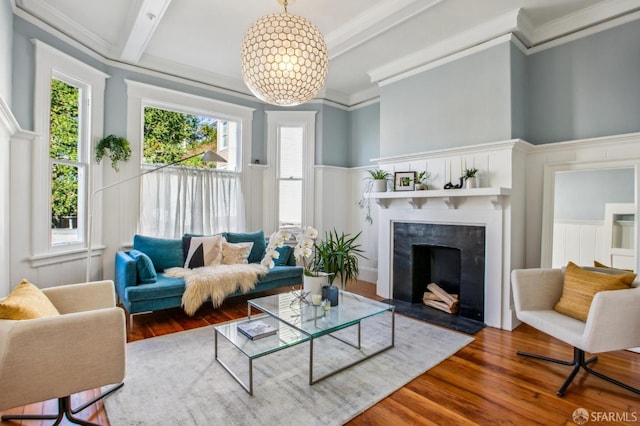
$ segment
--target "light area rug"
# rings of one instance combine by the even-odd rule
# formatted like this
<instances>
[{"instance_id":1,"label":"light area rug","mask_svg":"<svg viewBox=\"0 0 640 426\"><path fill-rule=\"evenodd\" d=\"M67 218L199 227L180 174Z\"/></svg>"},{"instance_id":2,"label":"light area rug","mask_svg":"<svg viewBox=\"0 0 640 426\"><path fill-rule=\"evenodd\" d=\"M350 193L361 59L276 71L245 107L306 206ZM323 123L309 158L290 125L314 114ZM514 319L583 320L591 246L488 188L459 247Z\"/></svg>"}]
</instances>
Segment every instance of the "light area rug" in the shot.
<instances>
[{"instance_id":1,"label":"light area rug","mask_svg":"<svg viewBox=\"0 0 640 426\"><path fill-rule=\"evenodd\" d=\"M211 326L129 343L127 347L127 370L124 387L105 399L106 410L112 426L135 425L340 425L364 411L413 379L447 358L472 341L472 337L433 326L417 320L396 315L395 346L390 349L315 384L309 386L309 342L303 343L254 360L254 396L249 395L214 358L214 330ZM357 350L329 336L314 340L314 378L365 353L371 353L390 342L390 313L366 319L362 324L362 348ZM248 361L225 340L219 337L219 355L246 381L248 377ZM352 340L356 338L357 326L339 331L340 337Z\"/></svg>"}]
</instances>

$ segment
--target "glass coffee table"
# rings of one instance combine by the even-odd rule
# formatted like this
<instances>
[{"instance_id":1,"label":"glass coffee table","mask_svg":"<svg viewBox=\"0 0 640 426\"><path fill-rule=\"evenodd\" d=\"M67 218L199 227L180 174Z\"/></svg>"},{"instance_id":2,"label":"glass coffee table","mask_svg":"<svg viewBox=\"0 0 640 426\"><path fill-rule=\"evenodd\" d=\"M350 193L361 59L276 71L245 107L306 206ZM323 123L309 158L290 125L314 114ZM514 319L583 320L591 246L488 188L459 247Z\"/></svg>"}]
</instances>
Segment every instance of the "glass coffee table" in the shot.
<instances>
[{"instance_id":1,"label":"glass coffee table","mask_svg":"<svg viewBox=\"0 0 640 426\"><path fill-rule=\"evenodd\" d=\"M395 306L376 301L345 291L340 291L339 304L325 311L319 306L302 304L297 301L294 294L284 293L248 300L248 317L241 320L229 322L215 327L215 358L249 394L253 394L253 360L272 353L309 341L309 384L311 385L340 372L393 347L395 336ZM368 318L386 313L390 313L389 325L390 333L390 340L389 344L338 367L319 377L314 377L314 340L327 335L357 349L361 349L361 322ZM249 364L248 384L244 383L218 355L218 336L221 336L248 358ZM262 312L258 319L276 327L277 334L256 340L249 339L237 330L238 324L253 321L256 316L251 314L252 307ZM332 335L336 332L354 326L358 328L355 342Z\"/></svg>"}]
</instances>

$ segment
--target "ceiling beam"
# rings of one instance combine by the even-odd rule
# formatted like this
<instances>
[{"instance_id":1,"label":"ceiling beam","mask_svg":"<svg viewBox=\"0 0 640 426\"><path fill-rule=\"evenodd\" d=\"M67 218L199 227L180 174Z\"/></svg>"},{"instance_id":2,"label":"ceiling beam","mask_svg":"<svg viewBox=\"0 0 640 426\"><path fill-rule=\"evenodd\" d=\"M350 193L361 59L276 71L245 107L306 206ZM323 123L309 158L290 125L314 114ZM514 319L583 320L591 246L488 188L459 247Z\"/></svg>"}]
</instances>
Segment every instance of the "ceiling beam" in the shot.
<instances>
[{"instance_id":1,"label":"ceiling beam","mask_svg":"<svg viewBox=\"0 0 640 426\"><path fill-rule=\"evenodd\" d=\"M125 44L120 54L120 59L126 62L134 64L138 62L146 47L151 39L171 1L172 0L143 0L138 10L136 18L132 26Z\"/></svg>"}]
</instances>

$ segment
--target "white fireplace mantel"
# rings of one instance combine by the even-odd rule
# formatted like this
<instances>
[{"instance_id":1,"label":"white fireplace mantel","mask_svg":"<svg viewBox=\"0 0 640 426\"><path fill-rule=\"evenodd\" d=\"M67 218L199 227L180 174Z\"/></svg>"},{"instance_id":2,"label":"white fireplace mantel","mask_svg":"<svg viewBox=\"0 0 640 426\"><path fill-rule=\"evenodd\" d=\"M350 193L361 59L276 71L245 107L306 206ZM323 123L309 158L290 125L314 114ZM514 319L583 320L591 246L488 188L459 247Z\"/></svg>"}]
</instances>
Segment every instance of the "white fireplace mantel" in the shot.
<instances>
[{"instance_id":1,"label":"white fireplace mantel","mask_svg":"<svg viewBox=\"0 0 640 426\"><path fill-rule=\"evenodd\" d=\"M484 226L486 230L485 297L484 321L489 326L498 328L511 329L515 326L511 306L509 268L503 264L503 260L508 257L511 237L510 225L511 205L511 189L497 187L466 189L414 191L379 193L371 193L370 198L380 202L382 208L379 212L378 221L379 227L378 236L378 271L377 294L386 298L393 298L393 228L395 222L414 222L455 225L471 225ZM413 206L414 199L421 201L433 198L442 199L448 208L436 205L420 207ZM408 200L414 208L396 202L404 199ZM469 204L461 202L466 198L474 198ZM483 200L487 200L486 207L483 207Z\"/></svg>"},{"instance_id":2,"label":"white fireplace mantel","mask_svg":"<svg viewBox=\"0 0 640 426\"><path fill-rule=\"evenodd\" d=\"M415 209L420 209L426 203L428 199L441 199L449 209L457 209L460 203L465 199L471 197L479 198L484 197L498 210L503 208L503 199L511 195L511 189L499 187L486 188L454 189L407 191L385 192L373 192L365 195L370 199L375 200L378 205L384 209L388 209L390 204L394 200L405 199Z\"/></svg>"}]
</instances>

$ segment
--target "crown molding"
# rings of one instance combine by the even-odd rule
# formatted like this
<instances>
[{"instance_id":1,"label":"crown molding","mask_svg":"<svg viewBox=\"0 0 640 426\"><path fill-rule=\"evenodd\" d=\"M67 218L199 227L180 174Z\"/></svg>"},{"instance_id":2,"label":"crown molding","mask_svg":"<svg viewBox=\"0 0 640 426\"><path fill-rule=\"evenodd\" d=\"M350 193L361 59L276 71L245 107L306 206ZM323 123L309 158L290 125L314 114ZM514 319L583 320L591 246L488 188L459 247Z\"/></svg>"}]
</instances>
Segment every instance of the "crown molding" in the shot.
<instances>
[{"instance_id":1,"label":"crown molding","mask_svg":"<svg viewBox=\"0 0 640 426\"><path fill-rule=\"evenodd\" d=\"M372 105L381 103L380 102L380 100L379 96L374 97L376 98L372 98L362 102L354 104L347 109L350 111L354 111Z\"/></svg>"},{"instance_id":2,"label":"crown molding","mask_svg":"<svg viewBox=\"0 0 640 426\"><path fill-rule=\"evenodd\" d=\"M511 42L518 39L512 34L505 34L475 46L462 50L432 61L418 67L412 68L405 72L394 75L386 79L378 81L379 86L382 87L405 79L451 62L504 43ZM517 46L522 46L522 43L518 43Z\"/></svg>"},{"instance_id":3,"label":"crown molding","mask_svg":"<svg viewBox=\"0 0 640 426\"><path fill-rule=\"evenodd\" d=\"M532 32L532 46L536 46L541 44L593 26L603 22L608 21L633 12L640 9L640 2L637 0L608 0L559 18L537 27Z\"/></svg>"},{"instance_id":4,"label":"crown molding","mask_svg":"<svg viewBox=\"0 0 640 426\"><path fill-rule=\"evenodd\" d=\"M97 52L113 52L116 47L94 33L80 26L74 21L67 18L48 2L37 0L21 0L17 6L17 9L23 12L22 16L24 19L24 15L33 16L21 8L20 5L27 6L36 12L37 16L49 16L53 22L51 26L59 32L69 36L74 39L78 40L82 40L84 45Z\"/></svg>"},{"instance_id":5,"label":"crown molding","mask_svg":"<svg viewBox=\"0 0 640 426\"><path fill-rule=\"evenodd\" d=\"M370 71L369 75L373 83L384 81L401 74L405 75L413 70L433 62L459 53L498 37L516 31L518 27L518 18L522 13L522 9L517 9L484 24L473 28L453 37L449 38L429 47L416 52L401 59L390 63L384 66Z\"/></svg>"},{"instance_id":6,"label":"crown molding","mask_svg":"<svg viewBox=\"0 0 640 426\"><path fill-rule=\"evenodd\" d=\"M329 58L333 59L353 49L367 41L395 27L418 14L437 5L446 0L400 0L391 2L382 2L366 11L331 33L324 36L329 52Z\"/></svg>"},{"instance_id":7,"label":"crown molding","mask_svg":"<svg viewBox=\"0 0 640 426\"><path fill-rule=\"evenodd\" d=\"M640 9L606 21L569 34L565 35L535 46L528 49L526 54L530 55L562 45L570 42L578 40L621 25L638 20L640 19Z\"/></svg>"}]
</instances>

